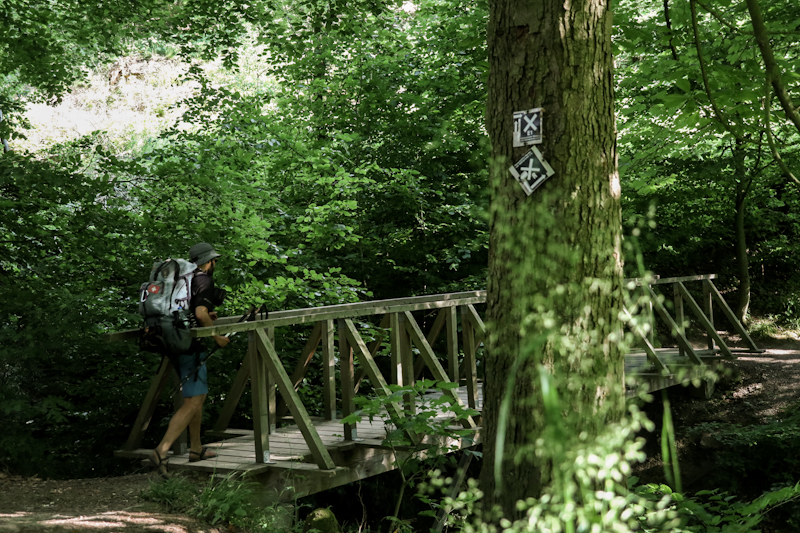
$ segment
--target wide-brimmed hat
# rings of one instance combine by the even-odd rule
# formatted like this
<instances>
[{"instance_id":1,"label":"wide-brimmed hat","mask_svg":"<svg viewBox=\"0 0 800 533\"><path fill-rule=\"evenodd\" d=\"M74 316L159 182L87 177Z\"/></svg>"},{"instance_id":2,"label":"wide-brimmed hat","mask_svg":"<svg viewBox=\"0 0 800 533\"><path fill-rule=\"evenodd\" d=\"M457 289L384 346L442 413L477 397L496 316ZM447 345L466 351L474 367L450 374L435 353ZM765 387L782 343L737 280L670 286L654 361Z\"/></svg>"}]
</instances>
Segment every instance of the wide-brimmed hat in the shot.
<instances>
[{"instance_id":1,"label":"wide-brimmed hat","mask_svg":"<svg viewBox=\"0 0 800 533\"><path fill-rule=\"evenodd\" d=\"M198 265L202 265L221 255L222 254L217 253L214 247L210 244L203 242L196 244L190 248L189 253L190 261Z\"/></svg>"}]
</instances>

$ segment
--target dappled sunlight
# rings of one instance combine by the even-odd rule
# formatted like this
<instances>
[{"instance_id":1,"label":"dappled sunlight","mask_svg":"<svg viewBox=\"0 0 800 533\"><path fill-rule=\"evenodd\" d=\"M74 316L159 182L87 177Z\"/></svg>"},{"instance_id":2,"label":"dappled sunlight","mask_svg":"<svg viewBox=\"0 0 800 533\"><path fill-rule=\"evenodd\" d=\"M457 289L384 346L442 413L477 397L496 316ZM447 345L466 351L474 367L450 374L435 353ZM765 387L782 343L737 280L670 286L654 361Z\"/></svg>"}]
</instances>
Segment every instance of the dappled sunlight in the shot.
<instances>
[{"instance_id":1,"label":"dappled sunlight","mask_svg":"<svg viewBox=\"0 0 800 533\"><path fill-rule=\"evenodd\" d=\"M157 513L141 512L116 511L92 515L70 516L57 515L51 519L34 521L39 526L59 526L74 530L87 529L98 530L113 529L156 530L168 533L183 533L205 531L207 530L197 528L198 524L192 520L179 515L165 515ZM31 513L16 513L12 515L0 515L0 517L23 518ZM216 528L208 528L207 532L217 532Z\"/></svg>"},{"instance_id":2,"label":"dappled sunlight","mask_svg":"<svg viewBox=\"0 0 800 533\"><path fill-rule=\"evenodd\" d=\"M126 527L124 522L108 520L97 520L93 517L88 518L80 517L75 518L55 519L38 522L39 524L49 526L60 526L76 528L79 527L94 529Z\"/></svg>"},{"instance_id":3,"label":"dappled sunlight","mask_svg":"<svg viewBox=\"0 0 800 533\"><path fill-rule=\"evenodd\" d=\"M800 353L798 350L776 349L770 349L769 354L771 356L796 356L792 359L787 359L783 358L778 360L771 357L758 358L763 362L767 362L796 363L800 362ZM772 359L772 361L763 361L766 359Z\"/></svg>"}]
</instances>

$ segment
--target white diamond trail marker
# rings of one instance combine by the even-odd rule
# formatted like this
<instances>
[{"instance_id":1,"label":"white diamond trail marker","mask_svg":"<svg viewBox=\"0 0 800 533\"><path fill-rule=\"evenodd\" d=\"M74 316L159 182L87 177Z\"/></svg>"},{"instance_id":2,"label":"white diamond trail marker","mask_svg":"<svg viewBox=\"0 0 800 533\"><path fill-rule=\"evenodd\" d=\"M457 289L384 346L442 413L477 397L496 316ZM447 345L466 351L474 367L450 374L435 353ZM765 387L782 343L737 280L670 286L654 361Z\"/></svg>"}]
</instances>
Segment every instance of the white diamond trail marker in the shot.
<instances>
[{"instance_id":1,"label":"white diamond trail marker","mask_svg":"<svg viewBox=\"0 0 800 533\"><path fill-rule=\"evenodd\" d=\"M542 116L543 108L535 108L525 111L518 111L513 113L513 123L514 127L513 136L513 147L519 147L534 144L542 144Z\"/></svg>"},{"instance_id":2,"label":"white diamond trail marker","mask_svg":"<svg viewBox=\"0 0 800 533\"><path fill-rule=\"evenodd\" d=\"M527 195L532 194L543 182L554 174L552 167L546 162L538 149L534 145L518 162L509 168L510 173L520 184Z\"/></svg>"}]
</instances>

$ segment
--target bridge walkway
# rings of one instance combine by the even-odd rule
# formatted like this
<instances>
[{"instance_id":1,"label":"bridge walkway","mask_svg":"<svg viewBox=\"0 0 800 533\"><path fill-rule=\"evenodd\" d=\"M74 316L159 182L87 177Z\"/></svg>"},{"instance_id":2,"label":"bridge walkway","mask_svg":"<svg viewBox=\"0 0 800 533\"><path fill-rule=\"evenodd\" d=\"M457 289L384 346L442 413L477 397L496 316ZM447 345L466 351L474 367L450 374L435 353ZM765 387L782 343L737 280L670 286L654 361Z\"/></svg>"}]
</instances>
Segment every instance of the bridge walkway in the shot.
<instances>
[{"instance_id":1,"label":"bridge walkway","mask_svg":"<svg viewBox=\"0 0 800 533\"><path fill-rule=\"evenodd\" d=\"M479 310L486 300L486 291L465 292L273 312L244 322L234 317L220 318L213 327L193 329L195 338L246 331L249 346L214 428L206 433L220 441L211 445L220 455L215 459L188 463L185 435L173 448L169 469L209 472L219 475L246 473L285 501L391 470L412 454L443 453L476 446L481 440L482 390L478 362L486 329ZM714 324L715 304L753 351L759 351L713 285L714 275L678 278L625 280L629 289L643 296L629 310L629 325L643 351L625 355L625 370L631 397L642 386L651 391L700 378L708 380L709 372L725 360L735 358L737 353L726 346ZM386 440L387 432L434 395L445 395L446 401L432 417L450 417L454 411L464 413L449 436L407 435L413 444L400 446ZM365 376L378 396L392 396L392 385L414 385L424 372L443 388L385 403L383 415L346 424L342 421L356 412L356 396ZM169 381L176 376L165 359L150 386L128 440L116 456L145 459L148 452L140 444ZM312 326L293 373L289 375L274 345L275 327ZM310 416L297 391L312 363L322 364L322 416ZM252 392L252 430L228 427L248 383ZM686 307L707 335L707 348L698 350L686 339ZM655 348L655 317L666 323L678 347L674 349ZM685 285L690 282L702 282L702 308ZM107 335L110 341L137 338L138 329ZM389 375L383 376L375 357L389 358ZM664 287L673 289L672 304L665 304Z\"/></svg>"}]
</instances>

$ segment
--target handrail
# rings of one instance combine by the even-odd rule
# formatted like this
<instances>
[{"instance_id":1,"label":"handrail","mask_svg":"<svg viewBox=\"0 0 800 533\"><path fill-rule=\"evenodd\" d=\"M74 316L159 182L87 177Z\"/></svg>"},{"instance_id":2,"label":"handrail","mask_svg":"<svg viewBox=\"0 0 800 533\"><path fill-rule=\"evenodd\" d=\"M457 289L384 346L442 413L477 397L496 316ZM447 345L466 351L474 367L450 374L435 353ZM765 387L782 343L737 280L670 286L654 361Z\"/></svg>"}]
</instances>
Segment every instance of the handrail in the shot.
<instances>
[{"instance_id":1,"label":"handrail","mask_svg":"<svg viewBox=\"0 0 800 533\"><path fill-rule=\"evenodd\" d=\"M353 317L370 316L409 311L417 311L486 303L487 292L484 290L470 291L361 302L270 312L267 319L239 323L239 316L223 317L217 320L214 326L196 328L192 330L193 337L199 338L236 332L249 331L265 327L274 327ZM718 278L716 274L666 278L625 278L624 284L634 283L636 286L669 284L690 281L710 280ZM137 338L141 332L138 328L104 335L105 339L110 342Z\"/></svg>"},{"instance_id":2,"label":"handrail","mask_svg":"<svg viewBox=\"0 0 800 533\"><path fill-rule=\"evenodd\" d=\"M486 291L473 291L475 292L455 293L398 299L335 305L315 308L281 311L270 313L270 318L246 322L219 324L219 319L214 326L196 328L192 330L193 337L205 337L272 327L292 325L344 318L350 318L436 309L486 303Z\"/></svg>"},{"instance_id":3,"label":"handrail","mask_svg":"<svg viewBox=\"0 0 800 533\"><path fill-rule=\"evenodd\" d=\"M273 327L353 317L379 315L388 313L434 309L486 303L486 290L471 291L362 302L270 312L268 319L236 323L242 318L236 316L219 318L212 327L193 328L193 337L204 337L242 331L249 331L265 327ZM132 329L108 334L103 337L109 342L119 341L139 337L140 329Z\"/></svg>"},{"instance_id":4,"label":"handrail","mask_svg":"<svg viewBox=\"0 0 800 533\"><path fill-rule=\"evenodd\" d=\"M677 283L681 283L691 281L695 281L712 280L717 278L717 274L707 274L705 275L700 275L680 277L664 278L656 277L649 283L652 285L668 284Z\"/></svg>"}]
</instances>

